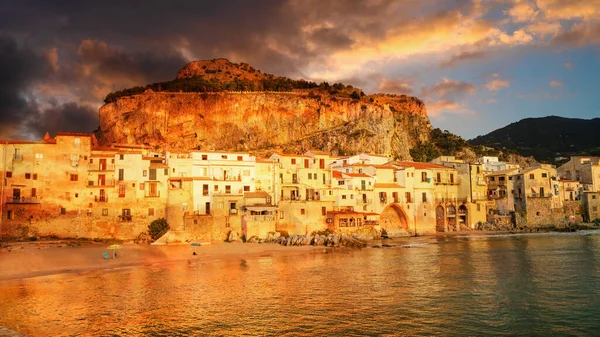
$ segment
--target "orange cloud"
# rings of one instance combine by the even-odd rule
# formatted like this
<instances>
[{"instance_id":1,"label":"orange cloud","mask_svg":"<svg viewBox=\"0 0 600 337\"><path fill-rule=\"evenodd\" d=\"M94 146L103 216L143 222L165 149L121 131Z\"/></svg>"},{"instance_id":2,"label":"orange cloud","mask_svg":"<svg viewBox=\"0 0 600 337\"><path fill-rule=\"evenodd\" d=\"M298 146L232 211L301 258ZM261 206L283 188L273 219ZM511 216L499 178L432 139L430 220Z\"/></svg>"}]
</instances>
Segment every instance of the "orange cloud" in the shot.
<instances>
[{"instance_id":1,"label":"orange cloud","mask_svg":"<svg viewBox=\"0 0 600 337\"><path fill-rule=\"evenodd\" d=\"M549 82L549 84L550 86L555 88L562 87L563 87L564 84L562 82L555 80L553 80Z\"/></svg>"},{"instance_id":2,"label":"orange cloud","mask_svg":"<svg viewBox=\"0 0 600 337\"><path fill-rule=\"evenodd\" d=\"M485 84L485 86L488 90L493 92L498 91L503 88L506 88L510 86L510 82L506 80L499 79L495 79Z\"/></svg>"}]
</instances>

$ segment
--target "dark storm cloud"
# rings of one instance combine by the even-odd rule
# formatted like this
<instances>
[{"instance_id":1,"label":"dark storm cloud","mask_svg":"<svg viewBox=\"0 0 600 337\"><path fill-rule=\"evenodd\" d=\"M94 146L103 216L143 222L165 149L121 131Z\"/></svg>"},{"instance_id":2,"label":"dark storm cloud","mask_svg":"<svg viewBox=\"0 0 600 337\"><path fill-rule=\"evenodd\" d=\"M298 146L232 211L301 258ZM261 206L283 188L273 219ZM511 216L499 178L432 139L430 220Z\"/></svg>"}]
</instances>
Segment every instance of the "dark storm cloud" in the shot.
<instances>
[{"instance_id":1,"label":"dark storm cloud","mask_svg":"<svg viewBox=\"0 0 600 337\"><path fill-rule=\"evenodd\" d=\"M410 7L418 6L418 1L406 1L399 5L397 1L386 0L371 2L353 1L291 0L167 1L157 0L135 1L80 1L6 0L0 8L0 33L13 47L3 42L0 69L9 75L0 77L0 120L6 128L37 135L62 124L66 129L81 123L81 131L88 131L91 120L89 110L99 108L106 93L128 87L172 79L188 58L205 59L224 57L236 62L246 62L265 72L292 77L305 77L300 70L312 63L319 63L330 53L352 48L358 35L371 41L384 39L389 28L405 19ZM9 134L0 130L0 138ZM20 49L17 44L28 46ZM51 50L53 58L47 57Z\"/></svg>"},{"instance_id":2,"label":"dark storm cloud","mask_svg":"<svg viewBox=\"0 0 600 337\"><path fill-rule=\"evenodd\" d=\"M9 135L17 132L21 121L36 108L34 104L26 98L26 94L30 85L34 82L44 77L48 70L41 56L28 49L20 47L14 39L7 36L0 36L0 135Z\"/></svg>"},{"instance_id":3,"label":"dark storm cloud","mask_svg":"<svg viewBox=\"0 0 600 337\"><path fill-rule=\"evenodd\" d=\"M34 115L30 116L30 119L25 122L25 128L31 133L40 138L47 132L54 136L58 131L68 132L92 132L98 127L98 115L96 110L90 107L71 102L60 104L53 102L50 107Z\"/></svg>"}]
</instances>

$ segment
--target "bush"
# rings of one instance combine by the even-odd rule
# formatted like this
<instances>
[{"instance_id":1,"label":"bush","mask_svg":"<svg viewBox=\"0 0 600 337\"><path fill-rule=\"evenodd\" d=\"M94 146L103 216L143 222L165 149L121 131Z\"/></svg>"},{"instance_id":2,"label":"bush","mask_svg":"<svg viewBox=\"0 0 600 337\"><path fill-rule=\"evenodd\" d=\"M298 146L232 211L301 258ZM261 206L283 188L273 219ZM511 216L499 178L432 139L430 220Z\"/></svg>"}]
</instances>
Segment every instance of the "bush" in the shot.
<instances>
[{"instance_id":1,"label":"bush","mask_svg":"<svg viewBox=\"0 0 600 337\"><path fill-rule=\"evenodd\" d=\"M157 239L159 237L163 234L170 228L165 218L160 218L151 222L151 223L148 227L148 232L149 234L153 239Z\"/></svg>"}]
</instances>

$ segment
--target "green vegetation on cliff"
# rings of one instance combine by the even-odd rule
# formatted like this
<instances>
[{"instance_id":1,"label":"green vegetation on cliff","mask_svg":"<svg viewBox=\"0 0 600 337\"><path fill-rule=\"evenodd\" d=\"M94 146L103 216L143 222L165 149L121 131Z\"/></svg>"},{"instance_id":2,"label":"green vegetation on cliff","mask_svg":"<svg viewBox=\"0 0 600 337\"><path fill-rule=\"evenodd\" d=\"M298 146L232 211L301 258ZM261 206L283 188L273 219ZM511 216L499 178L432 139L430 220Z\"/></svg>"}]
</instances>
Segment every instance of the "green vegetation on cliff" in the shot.
<instances>
[{"instance_id":1,"label":"green vegetation on cliff","mask_svg":"<svg viewBox=\"0 0 600 337\"><path fill-rule=\"evenodd\" d=\"M471 145L461 137L452 133L447 130L443 130L436 128L430 132L430 141L418 144L418 145L409 150L413 160L421 162L428 162L440 156L456 156L460 159L474 159L467 156L470 154L478 157L483 156L497 156L502 161L510 161L510 156L517 153L514 151L501 150L481 145Z\"/></svg>"}]
</instances>

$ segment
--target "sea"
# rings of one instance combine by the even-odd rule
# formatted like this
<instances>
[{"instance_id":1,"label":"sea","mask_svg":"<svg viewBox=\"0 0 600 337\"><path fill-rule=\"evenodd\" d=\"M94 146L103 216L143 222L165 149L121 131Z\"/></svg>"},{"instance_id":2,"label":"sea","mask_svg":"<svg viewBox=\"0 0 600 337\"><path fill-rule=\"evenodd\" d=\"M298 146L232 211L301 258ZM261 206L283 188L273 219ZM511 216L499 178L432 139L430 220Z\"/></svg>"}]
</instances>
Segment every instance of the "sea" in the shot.
<instances>
[{"instance_id":1,"label":"sea","mask_svg":"<svg viewBox=\"0 0 600 337\"><path fill-rule=\"evenodd\" d=\"M172 263L53 275L17 280L0 281L0 325L30 336L589 336L600 335L600 232L581 231L574 233L553 233L479 236L425 237L387 240L373 243L390 245L386 248L344 249L326 249L304 254L254 257L246 259L202 261L192 260Z\"/></svg>"}]
</instances>

